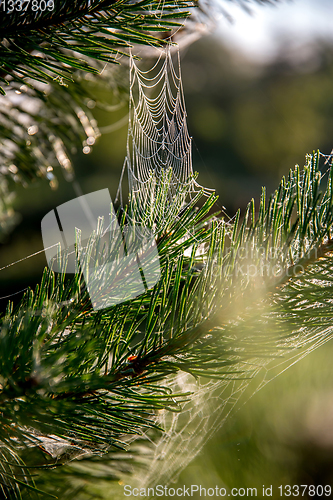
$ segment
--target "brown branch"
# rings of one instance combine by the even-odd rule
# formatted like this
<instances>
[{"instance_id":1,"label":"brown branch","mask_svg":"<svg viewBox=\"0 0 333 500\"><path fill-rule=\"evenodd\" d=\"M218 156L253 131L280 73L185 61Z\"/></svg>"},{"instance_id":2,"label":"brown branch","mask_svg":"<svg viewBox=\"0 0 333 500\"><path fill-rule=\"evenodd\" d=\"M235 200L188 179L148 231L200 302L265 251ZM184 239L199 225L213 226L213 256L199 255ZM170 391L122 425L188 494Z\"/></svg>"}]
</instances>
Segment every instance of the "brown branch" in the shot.
<instances>
[{"instance_id":1,"label":"brown branch","mask_svg":"<svg viewBox=\"0 0 333 500\"><path fill-rule=\"evenodd\" d=\"M138 377L145 374L149 366L154 364L161 360L164 356L172 355L171 350L176 352L181 348L194 343L199 338L218 325L216 321L219 313L215 313L211 319L207 319L195 327L187 330L179 336L172 339L172 346L169 344L164 345L158 349L142 357L133 357L129 364L118 372L111 376L107 375L103 377L111 385L125 379ZM72 397L81 398L96 395L98 389L84 392L77 392L73 391L67 392L51 396L55 399L63 399Z\"/></svg>"}]
</instances>

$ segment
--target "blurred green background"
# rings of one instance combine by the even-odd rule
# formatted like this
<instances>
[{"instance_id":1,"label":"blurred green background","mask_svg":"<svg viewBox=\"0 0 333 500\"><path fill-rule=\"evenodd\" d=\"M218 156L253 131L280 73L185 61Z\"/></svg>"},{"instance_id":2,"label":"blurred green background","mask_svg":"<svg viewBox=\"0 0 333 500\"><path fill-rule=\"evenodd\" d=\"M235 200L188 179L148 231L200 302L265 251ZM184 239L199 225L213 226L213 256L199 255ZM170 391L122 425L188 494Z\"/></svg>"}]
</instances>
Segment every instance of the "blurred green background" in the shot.
<instances>
[{"instance_id":1,"label":"blurred green background","mask_svg":"<svg viewBox=\"0 0 333 500\"><path fill-rule=\"evenodd\" d=\"M288 485L330 485L333 492L333 411L332 366L333 345L330 343L306 357L270 383L251 398L238 412L230 417L212 440L207 443L203 451L181 474L177 484L200 484L205 487L225 486L229 491L233 488L257 488L258 498L263 498L263 486L267 487L272 485L273 499L281 498L278 487ZM305 494L303 498L323 498L323 496ZM200 498L198 494L192 498Z\"/></svg>"},{"instance_id":2,"label":"blurred green background","mask_svg":"<svg viewBox=\"0 0 333 500\"><path fill-rule=\"evenodd\" d=\"M215 189L219 195L219 206L225 206L231 217L239 207L243 209L252 197L258 199L262 185L267 186L269 192L276 188L281 177L297 163L303 166L305 154L316 149L329 154L333 147L333 44L328 36L313 36L301 50L287 37L282 36L270 58L250 58L248 54L217 34L202 38L182 51L182 72L190 133L193 137L193 162L201 184ZM263 485L274 485L273 498L279 498L277 486L291 484L333 484L333 400L332 365L333 347L331 343L307 357L259 392L235 415L229 420L181 475L176 485L200 484L204 487L256 487L261 498ZM21 215L21 222L2 244L0 251L0 267L43 249L39 224L43 216L56 206L75 197L73 186L65 181L59 171L59 189L52 192L47 183L42 180L25 189L19 187L15 207ZM127 129L126 124L113 132L104 134L90 155L78 154L74 157L74 166L82 191L86 193L108 187L114 199L125 154ZM46 260L42 254L1 272L0 285L1 297L38 283ZM127 113L126 103L119 111L111 113L101 109L94 110L100 126L105 127L122 119ZM122 486L105 485L105 498L122 498ZM111 105L115 96L103 96ZM124 65L120 71L125 79L127 69ZM0 310L5 306L6 300L0 300Z\"/></svg>"}]
</instances>

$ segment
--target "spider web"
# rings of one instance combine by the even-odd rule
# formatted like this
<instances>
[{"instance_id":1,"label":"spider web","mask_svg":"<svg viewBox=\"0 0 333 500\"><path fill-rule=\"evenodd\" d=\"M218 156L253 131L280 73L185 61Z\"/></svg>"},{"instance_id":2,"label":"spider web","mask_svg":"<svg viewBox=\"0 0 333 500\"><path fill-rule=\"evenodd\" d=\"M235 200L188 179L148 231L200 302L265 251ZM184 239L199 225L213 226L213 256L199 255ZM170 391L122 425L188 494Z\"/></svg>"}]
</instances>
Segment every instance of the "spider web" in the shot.
<instances>
[{"instance_id":1,"label":"spider web","mask_svg":"<svg viewBox=\"0 0 333 500\"><path fill-rule=\"evenodd\" d=\"M119 202L123 207L123 183L127 180L129 196L129 201L137 207L136 223L142 221L148 212L154 209L156 201L151 189L151 180L154 179L156 183L167 187L168 210L164 212L161 223L165 222L171 214L176 215L182 206L186 206L189 200L200 191L208 197L213 191L199 185L196 181L192 166L192 139L189 134L187 126L187 116L184 97L181 73L179 49L176 47L176 64L172 58L172 49L168 46L161 51L157 60L153 67L146 71L139 68L132 54L130 56L130 64L129 119L127 141L127 153L124 163L115 202Z\"/></svg>"},{"instance_id":2,"label":"spider web","mask_svg":"<svg viewBox=\"0 0 333 500\"><path fill-rule=\"evenodd\" d=\"M207 381L203 379L198 380L187 374L181 373L175 378L169 380L167 384L174 393L191 393L190 399L183 407L181 413L174 413L164 410L158 416L155 422L164 429L158 440L151 440L150 454L146 456L147 470L145 475L141 472L135 478L138 486L144 488L153 487L159 484L167 484L176 480L178 476L202 449L208 440L222 427L228 417L237 411L261 389L274 379L303 358L332 339L333 333L333 327L329 326L325 328L320 327L307 329L303 331L294 331L291 336L286 339L273 342L268 356L255 357L237 365L236 369L244 373L244 377L237 378L231 374L224 379ZM244 349L249 349L248 338ZM242 341L238 344L241 349Z\"/></svg>"}]
</instances>

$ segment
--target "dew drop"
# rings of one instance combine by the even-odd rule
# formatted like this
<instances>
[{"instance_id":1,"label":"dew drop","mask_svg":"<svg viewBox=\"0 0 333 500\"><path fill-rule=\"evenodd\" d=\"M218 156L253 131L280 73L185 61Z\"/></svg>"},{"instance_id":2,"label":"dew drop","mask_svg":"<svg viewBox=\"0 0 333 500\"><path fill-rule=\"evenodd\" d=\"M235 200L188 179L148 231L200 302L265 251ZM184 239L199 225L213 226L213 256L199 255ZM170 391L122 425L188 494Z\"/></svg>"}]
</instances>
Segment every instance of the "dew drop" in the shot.
<instances>
[{"instance_id":1,"label":"dew drop","mask_svg":"<svg viewBox=\"0 0 333 500\"><path fill-rule=\"evenodd\" d=\"M18 167L17 169L16 165L12 164L8 167L8 169L11 173L16 174L18 171Z\"/></svg>"},{"instance_id":2,"label":"dew drop","mask_svg":"<svg viewBox=\"0 0 333 500\"><path fill-rule=\"evenodd\" d=\"M86 143L87 141L87 145L91 146L91 145L95 144L95 138L93 136L89 136L91 137L88 137Z\"/></svg>"},{"instance_id":3,"label":"dew drop","mask_svg":"<svg viewBox=\"0 0 333 500\"><path fill-rule=\"evenodd\" d=\"M31 135L35 135L38 131L39 130L37 125L34 125L28 128L28 134Z\"/></svg>"},{"instance_id":4,"label":"dew drop","mask_svg":"<svg viewBox=\"0 0 333 500\"><path fill-rule=\"evenodd\" d=\"M96 105L96 102L93 100L89 100L87 103L87 107L90 109L94 109Z\"/></svg>"}]
</instances>

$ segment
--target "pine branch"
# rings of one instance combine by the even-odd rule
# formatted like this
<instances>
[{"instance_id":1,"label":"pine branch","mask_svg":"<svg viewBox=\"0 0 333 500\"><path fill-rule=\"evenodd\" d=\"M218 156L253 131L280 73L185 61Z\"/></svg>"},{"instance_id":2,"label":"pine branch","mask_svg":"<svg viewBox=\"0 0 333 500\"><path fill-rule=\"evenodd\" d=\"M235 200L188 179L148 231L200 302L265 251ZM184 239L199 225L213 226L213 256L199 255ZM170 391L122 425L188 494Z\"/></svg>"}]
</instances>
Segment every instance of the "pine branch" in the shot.
<instances>
[{"instance_id":1,"label":"pine branch","mask_svg":"<svg viewBox=\"0 0 333 500\"><path fill-rule=\"evenodd\" d=\"M70 81L73 68L96 73L96 68L87 62L86 57L106 62L117 62L117 57L121 54L126 55L123 49L134 43L139 43L160 46L166 42L148 33L156 31L163 32L181 25L173 19L185 19L189 14L187 9L193 6L192 2L180 0L168 0L161 5L147 0L133 2L128 0L114 1L97 0L93 3L81 0L76 2L64 1L60 4L54 2L54 10L50 12L15 12L1 16L0 25L3 35L0 53L0 59L3 75L0 80L8 84L8 80L4 77L6 71L16 78L21 76L45 82L55 77Z\"/></svg>"},{"instance_id":2,"label":"pine branch","mask_svg":"<svg viewBox=\"0 0 333 500\"><path fill-rule=\"evenodd\" d=\"M120 55L128 55L125 49L133 43L142 43L157 46L162 46L166 42L150 33L166 31L176 27L188 16L188 9L193 5L191 1L169 0L161 4L148 1L93 1L82 0L55 2L53 11L32 10L30 5L25 11L2 12L6 3L1 3L0 29L2 38L0 42L0 82L8 86L7 97L1 98L2 111L0 119L0 133L2 140L0 151L1 168L0 173L2 186L5 176L25 185L39 177L48 179L53 190L57 187L57 177L53 169L60 164L68 181L73 177L71 154L73 148L82 147L89 151L100 134L91 111L85 103L94 101L94 95L90 93L82 79L82 71L92 73L96 86L102 69L104 81L110 80L114 83L112 71L105 69L105 62L117 63ZM17 217L11 209L5 223L0 226L1 233L7 233L13 226ZM17 93L22 96L18 103ZM0 93L5 93L0 85ZM118 94L122 92L120 84Z\"/></svg>"},{"instance_id":3,"label":"pine branch","mask_svg":"<svg viewBox=\"0 0 333 500\"><path fill-rule=\"evenodd\" d=\"M41 84L37 82L11 82L11 89L6 96L0 96L0 103L2 111L0 115L0 134L2 138L0 146L0 183L3 191L2 204L3 216L0 212L0 235L8 233L19 218L11 207L14 196L13 188L17 183L25 186L37 180L45 179L53 190L57 188L60 167L66 180L72 180L74 175L72 158L79 147L86 152L91 150L100 135L99 129L89 106L93 105L99 107L107 104L96 102L92 88L101 88L114 95L114 101L118 107L126 106L127 94L120 78L115 82L115 73L106 69L102 79L93 78L88 83L79 72L73 76L74 82L66 86L59 85L57 81L47 84ZM8 192L11 185L12 193Z\"/></svg>"},{"instance_id":4,"label":"pine branch","mask_svg":"<svg viewBox=\"0 0 333 500\"><path fill-rule=\"evenodd\" d=\"M164 226L160 224L157 236L162 273L160 282L152 290L132 301L98 312L92 310L80 275L71 280L47 271L40 286L33 292L28 292L15 312L9 307L1 325L1 351L8 354L1 360L2 388L0 395L2 406L0 438L13 453L18 453L17 445L28 447L40 445L47 450L48 435L58 436L59 444L68 454L99 453L126 445L126 436L141 434L143 429L156 428L155 412L159 409L181 410L181 402L188 394L172 394L165 385L165 379L181 371L197 376L237 381L255 376L260 359L277 359L298 347L320 341L321 331L323 342L330 334L332 317L331 304L331 287L332 261L328 252L333 214L332 167L329 171L326 190L320 195L320 184L323 180L319 167L320 154L308 156L303 175L297 167L272 196L267 205L263 193L257 218L254 203L250 203L242 223L236 218L232 224L208 215L215 201L213 195L199 210L195 209L196 200L178 217L171 218ZM276 278L268 271L278 264L284 277L291 264L304 266L303 274L294 276L271 293L267 293ZM163 212L163 206L154 206L146 224L158 223L158 214ZM257 273L239 273L239 266L255 266ZM205 255L197 255L197 246L205 244ZM128 208L132 219L138 208L134 205ZM235 314L235 303L244 305ZM160 194L159 199L167 203L167 197ZM17 422L15 428L7 425L13 421ZM159 189L169 189L162 183ZM190 256L183 255L191 248ZM98 237L90 243L98 244ZM271 249L280 250L273 255Z\"/></svg>"},{"instance_id":5,"label":"pine branch","mask_svg":"<svg viewBox=\"0 0 333 500\"><path fill-rule=\"evenodd\" d=\"M95 12L100 12L104 9L109 9L119 0L104 0L96 2L77 0L72 1L63 1L59 7L59 11L54 9L42 11L42 10L33 11L29 9L26 11L13 10L13 15L4 16L2 20L2 26L6 31L6 36L15 35L20 31L24 31L44 29L48 27L56 27L70 21L84 17L84 16L91 15Z\"/></svg>"},{"instance_id":6,"label":"pine branch","mask_svg":"<svg viewBox=\"0 0 333 500\"><path fill-rule=\"evenodd\" d=\"M12 82L12 91L5 97L0 97L2 112L0 119L0 129L2 137L7 140L0 146L1 172L4 176L9 176L15 181L26 185L37 177L47 178L50 182L52 188L57 187L56 178L52 169L60 165L63 169L65 176L69 179L73 177L72 167L70 158L74 145L86 145L87 138L92 145L100 135L90 111L85 103L89 101L89 93L77 78L75 85L71 85L65 89L56 83L36 86L23 84L19 86Z\"/></svg>"}]
</instances>

